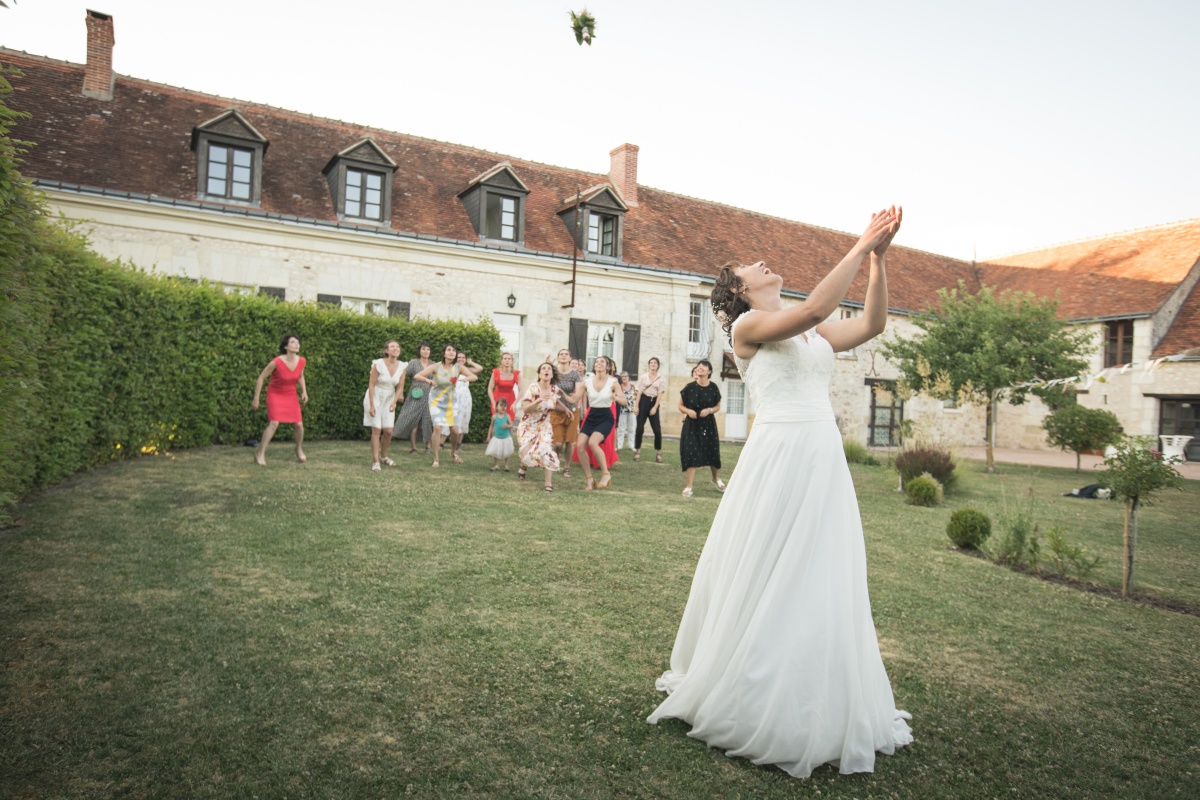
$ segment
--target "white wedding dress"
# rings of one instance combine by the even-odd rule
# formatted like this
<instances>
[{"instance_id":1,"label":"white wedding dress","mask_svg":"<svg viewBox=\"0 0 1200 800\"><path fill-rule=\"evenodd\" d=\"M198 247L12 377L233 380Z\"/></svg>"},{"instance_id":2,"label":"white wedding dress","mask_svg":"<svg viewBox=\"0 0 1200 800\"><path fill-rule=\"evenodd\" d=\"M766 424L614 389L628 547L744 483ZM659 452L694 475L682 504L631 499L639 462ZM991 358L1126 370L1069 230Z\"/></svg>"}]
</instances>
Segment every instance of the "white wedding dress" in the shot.
<instances>
[{"instance_id":1,"label":"white wedding dress","mask_svg":"<svg viewBox=\"0 0 1200 800\"><path fill-rule=\"evenodd\" d=\"M814 331L786 341L763 344L751 360L736 359L757 413L752 431L722 499L700 557L667 670L655 685L669 695L647 720L678 718L692 725L689 735L758 764L774 764L796 777L806 777L819 765L832 762L844 773L873 771L876 751L888 754L913 741L906 711L898 711L879 650L868 594L865 546L857 501L828 393L835 360L831 345Z\"/></svg>"}]
</instances>

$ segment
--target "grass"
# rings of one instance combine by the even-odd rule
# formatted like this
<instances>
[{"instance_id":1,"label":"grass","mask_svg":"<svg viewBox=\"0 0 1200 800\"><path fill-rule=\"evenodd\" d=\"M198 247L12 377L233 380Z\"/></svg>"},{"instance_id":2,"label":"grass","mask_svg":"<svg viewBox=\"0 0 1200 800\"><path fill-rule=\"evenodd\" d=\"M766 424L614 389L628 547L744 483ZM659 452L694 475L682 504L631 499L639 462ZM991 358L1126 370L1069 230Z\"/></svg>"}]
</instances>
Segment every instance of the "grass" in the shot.
<instances>
[{"instance_id":1,"label":"grass","mask_svg":"<svg viewBox=\"0 0 1200 800\"><path fill-rule=\"evenodd\" d=\"M536 471L527 484L488 471L480 446L470 447L466 466L429 470L426 458L403 456L397 469L372 475L365 443L313 443L305 467L289 462L281 445L266 470L255 469L245 448L213 448L127 462L80 476L21 507L17 526L0 532L0 796L583 798L816 797L1194 797L1200 753L1200 619L1037 580L952 551L943 531L952 510L969 504L993 515L1033 491L1035 520L1058 525L1108 562L1094 579L1119 585L1120 505L1057 497L1082 481L1070 471L1006 466L993 477L966 461L958 489L937 509L906 506L887 468L852 467L863 509L875 621L899 705L914 713L915 745L877 761L875 774L840 776L828 766L802 782L708 749L675 720L651 727L642 721L658 702L652 681L665 667L694 566L720 496L702 480L688 502L670 445L667 465L621 461L612 492L583 494L577 475L546 496ZM1138 588L1199 604L1200 545L1196 531L1200 483L1143 512ZM726 447L727 475L739 449Z\"/></svg>"}]
</instances>

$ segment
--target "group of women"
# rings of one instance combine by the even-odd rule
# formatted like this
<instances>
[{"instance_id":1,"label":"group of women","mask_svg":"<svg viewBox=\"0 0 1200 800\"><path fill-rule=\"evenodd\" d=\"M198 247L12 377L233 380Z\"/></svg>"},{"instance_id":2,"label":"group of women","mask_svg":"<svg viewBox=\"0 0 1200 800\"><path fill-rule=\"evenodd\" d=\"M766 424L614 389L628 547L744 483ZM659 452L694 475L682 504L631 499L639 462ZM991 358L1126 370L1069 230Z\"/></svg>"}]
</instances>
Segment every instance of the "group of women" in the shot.
<instances>
[{"instance_id":1,"label":"group of women","mask_svg":"<svg viewBox=\"0 0 1200 800\"><path fill-rule=\"evenodd\" d=\"M586 377L583 362L564 349L558 355L558 367L548 359L518 400L520 376L511 353L505 352L488 382L487 393L492 411L487 454L494 458L493 470L508 466L514 431L519 444L519 479L525 480L529 469L542 468L545 491L553 491L552 474L561 469L568 478L571 463L578 461L585 476L584 491L612 487L610 467L618 461L618 447L632 443L635 461L640 460L643 429L648 421L654 435L655 462L663 463L659 409L668 389L657 358L652 358L636 384L631 384L628 373L617 374L616 363L608 356L598 356ZM425 441L425 454L432 454L432 466L438 469L444 440L451 443L450 458L461 465L460 447L469 427L472 404L470 384L478 379L483 367L451 344L444 345L441 359L433 362L429 342L420 342L417 357L403 364L399 342L391 339L385 343L382 356L371 363L367 390L363 398L363 425L369 428L373 472L397 463L388 455L392 439L410 440L410 454L418 453L418 439ZM704 360L693 370L694 381L682 390L678 408L685 418L681 438L681 463L687 479L684 497L692 497L695 468L709 465L715 486L721 491L719 440L713 415L720 409L720 392L710 380L712 366ZM307 403L299 338L289 334L281 340L280 353L259 375L252 406L257 410L264 381L268 380L267 399L269 423L254 457L257 463L264 465L266 448L281 422L294 425L297 458L304 462L301 402Z\"/></svg>"}]
</instances>

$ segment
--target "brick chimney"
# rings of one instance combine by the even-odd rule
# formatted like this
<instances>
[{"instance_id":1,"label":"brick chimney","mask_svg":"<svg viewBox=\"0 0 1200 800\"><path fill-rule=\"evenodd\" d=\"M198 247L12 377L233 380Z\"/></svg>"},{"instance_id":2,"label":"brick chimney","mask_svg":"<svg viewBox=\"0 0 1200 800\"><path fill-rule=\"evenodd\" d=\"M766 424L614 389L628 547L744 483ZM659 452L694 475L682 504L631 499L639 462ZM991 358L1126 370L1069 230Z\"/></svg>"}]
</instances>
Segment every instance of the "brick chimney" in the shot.
<instances>
[{"instance_id":1,"label":"brick chimney","mask_svg":"<svg viewBox=\"0 0 1200 800\"><path fill-rule=\"evenodd\" d=\"M638 206L637 178L638 145L625 143L610 151L610 169L609 176L612 183L619 189L628 205L632 207Z\"/></svg>"},{"instance_id":2,"label":"brick chimney","mask_svg":"<svg viewBox=\"0 0 1200 800\"><path fill-rule=\"evenodd\" d=\"M87 33L87 59L83 87L83 94L88 97L106 101L112 100L114 79L112 64L112 53L115 42L113 22L111 15L96 11L88 10L86 19Z\"/></svg>"}]
</instances>

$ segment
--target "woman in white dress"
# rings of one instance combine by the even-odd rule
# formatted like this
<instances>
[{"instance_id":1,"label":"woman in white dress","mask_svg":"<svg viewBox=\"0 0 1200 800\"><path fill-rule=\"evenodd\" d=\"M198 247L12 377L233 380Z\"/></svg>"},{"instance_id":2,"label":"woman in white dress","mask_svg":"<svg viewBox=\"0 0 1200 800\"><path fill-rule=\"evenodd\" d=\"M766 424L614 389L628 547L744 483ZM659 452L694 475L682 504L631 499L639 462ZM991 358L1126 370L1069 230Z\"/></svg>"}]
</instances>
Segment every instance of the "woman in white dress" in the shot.
<instances>
[{"instance_id":1,"label":"woman in white dress","mask_svg":"<svg viewBox=\"0 0 1200 800\"><path fill-rule=\"evenodd\" d=\"M456 381L455 388L454 406L455 410L455 423L452 438L452 454L459 454L464 440L469 430L473 399L469 381ZM482 372L483 366L468 358L464 352L458 351L456 361L460 371L469 371L477 376Z\"/></svg>"},{"instance_id":2,"label":"woman in white dress","mask_svg":"<svg viewBox=\"0 0 1200 800\"><path fill-rule=\"evenodd\" d=\"M405 371L399 360L401 349L397 340L389 340L384 347L385 356L372 362L368 388L363 400L364 414L363 425L371 428L372 471L381 471L381 463L394 467L395 462L388 457L388 450L392 437L397 399L402 393Z\"/></svg>"},{"instance_id":3,"label":"woman in white dress","mask_svg":"<svg viewBox=\"0 0 1200 800\"><path fill-rule=\"evenodd\" d=\"M836 351L848 350L880 334L886 322L887 296L884 255L901 222L902 211L894 207L875 214L864 235L803 303L785 308L779 296L783 280L763 263L724 265L712 293L712 303L730 337L736 361L757 412L755 424L721 502L699 561L667 670L655 685L669 695L647 720L678 718L692 725L689 735L758 764L774 764L796 777L806 777L821 764L833 763L844 773L873 771L876 751L888 754L913 740L907 713L897 710L877 642L868 593L865 550L858 505L829 396ZM826 321L836 309L868 255L870 268L864 315L855 319Z\"/></svg>"}]
</instances>

